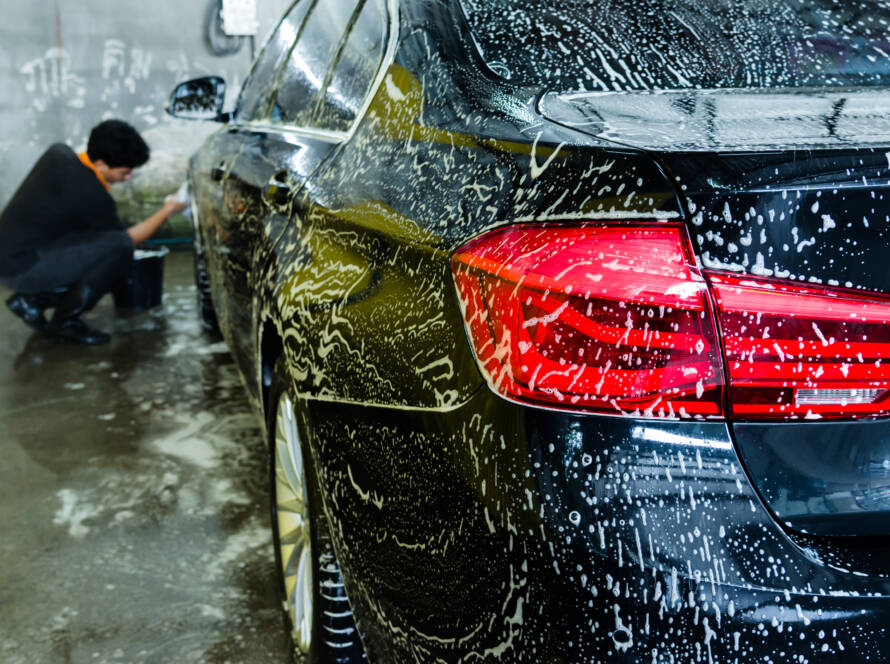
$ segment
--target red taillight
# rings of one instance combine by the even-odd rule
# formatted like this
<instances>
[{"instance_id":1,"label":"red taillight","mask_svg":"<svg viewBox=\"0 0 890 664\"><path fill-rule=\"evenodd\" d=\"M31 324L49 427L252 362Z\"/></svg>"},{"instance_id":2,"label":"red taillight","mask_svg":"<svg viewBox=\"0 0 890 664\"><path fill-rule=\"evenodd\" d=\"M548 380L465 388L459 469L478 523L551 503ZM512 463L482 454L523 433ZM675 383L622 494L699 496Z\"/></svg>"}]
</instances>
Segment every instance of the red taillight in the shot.
<instances>
[{"instance_id":1,"label":"red taillight","mask_svg":"<svg viewBox=\"0 0 890 664\"><path fill-rule=\"evenodd\" d=\"M675 417L712 417L721 415L723 375L706 284L695 266L686 232L681 224L618 224L512 226L491 232L458 249L452 260L452 268L475 355L491 387L506 397L544 405L604 413Z\"/></svg>"},{"instance_id":2,"label":"red taillight","mask_svg":"<svg viewBox=\"0 0 890 664\"><path fill-rule=\"evenodd\" d=\"M780 280L762 279L716 272L708 274L716 297L730 386L729 397L731 414L741 419L871 417L890 414L890 297L844 289L819 287Z\"/></svg>"},{"instance_id":3,"label":"red taillight","mask_svg":"<svg viewBox=\"0 0 890 664\"><path fill-rule=\"evenodd\" d=\"M728 415L738 419L856 418L890 415L890 296L712 271L706 271L712 293L696 266L688 236L682 223L612 223L569 225L521 225L494 230L460 248L452 258L452 268L472 346L489 386L507 398L546 406L601 413L670 417L722 417L726 364ZM719 322L723 355L717 344L715 317Z\"/></svg>"}]
</instances>

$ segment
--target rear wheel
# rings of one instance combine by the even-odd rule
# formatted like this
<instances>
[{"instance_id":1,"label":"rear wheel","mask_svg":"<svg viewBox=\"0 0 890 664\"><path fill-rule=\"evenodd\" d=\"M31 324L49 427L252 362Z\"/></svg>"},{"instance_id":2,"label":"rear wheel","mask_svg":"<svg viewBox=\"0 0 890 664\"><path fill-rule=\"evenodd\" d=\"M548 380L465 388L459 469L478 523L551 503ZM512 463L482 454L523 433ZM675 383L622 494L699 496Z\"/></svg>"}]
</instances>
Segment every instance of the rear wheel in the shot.
<instances>
[{"instance_id":1,"label":"rear wheel","mask_svg":"<svg viewBox=\"0 0 890 664\"><path fill-rule=\"evenodd\" d=\"M280 371L276 371L270 395L269 429L272 439L272 522L279 575L279 585L286 624L291 637L295 661L315 664L351 664L365 661L331 542L326 519L322 511L317 481L311 456L301 441L294 405Z\"/></svg>"}]
</instances>

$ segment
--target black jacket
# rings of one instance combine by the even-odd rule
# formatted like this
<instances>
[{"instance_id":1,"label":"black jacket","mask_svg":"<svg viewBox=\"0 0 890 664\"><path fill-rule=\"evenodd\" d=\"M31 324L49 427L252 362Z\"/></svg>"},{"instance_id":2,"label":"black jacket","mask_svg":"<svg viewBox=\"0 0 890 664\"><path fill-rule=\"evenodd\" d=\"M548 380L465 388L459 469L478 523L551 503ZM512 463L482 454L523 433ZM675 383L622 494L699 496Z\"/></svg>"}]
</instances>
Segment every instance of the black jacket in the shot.
<instances>
[{"instance_id":1,"label":"black jacket","mask_svg":"<svg viewBox=\"0 0 890 664\"><path fill-rule=\"evenodd\" d=\"M12 275L23 271L36 261L39 249L70 233L111 230L123 230L113 199L92 171L82 163L74 152L65 144L53 144L40 158L17 190L0 216L0 275Z\"/></svg>"}]
</instances>

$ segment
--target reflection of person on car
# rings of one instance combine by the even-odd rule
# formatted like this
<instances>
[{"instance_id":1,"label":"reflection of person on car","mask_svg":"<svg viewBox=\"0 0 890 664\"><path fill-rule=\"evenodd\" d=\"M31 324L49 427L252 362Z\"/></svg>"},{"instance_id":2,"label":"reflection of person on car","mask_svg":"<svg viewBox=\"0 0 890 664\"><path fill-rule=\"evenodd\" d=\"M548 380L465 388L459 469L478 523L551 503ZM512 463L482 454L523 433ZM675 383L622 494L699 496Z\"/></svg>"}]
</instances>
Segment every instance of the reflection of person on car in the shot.
<instances>
[{"instance_id":1,"label":"reflection of person on car","mask_svg":"<svg viewBox=\"0 0 890 664\"><path fill-rule=\"evenodd\" d=\"M133 170L149 160L149 148L133 126L118 120L107 120L94 127L90 135L86 152L76 154L66 145L54 144L41 156L0 215L0 282L14 290L6 305L31 327L57 340L85 344L105 343L111 339L108 334L90 327L79 316L92 308L104 294L125 283L133 257L133 248L152 236L170 216L185 209L184 203L169 199L160 210L141 222L125 230L117 214L115 203L109 193L112 184L129 180ZM47 323L43 310L55 307L52 319Z\"/></svg>"}]
</instances>

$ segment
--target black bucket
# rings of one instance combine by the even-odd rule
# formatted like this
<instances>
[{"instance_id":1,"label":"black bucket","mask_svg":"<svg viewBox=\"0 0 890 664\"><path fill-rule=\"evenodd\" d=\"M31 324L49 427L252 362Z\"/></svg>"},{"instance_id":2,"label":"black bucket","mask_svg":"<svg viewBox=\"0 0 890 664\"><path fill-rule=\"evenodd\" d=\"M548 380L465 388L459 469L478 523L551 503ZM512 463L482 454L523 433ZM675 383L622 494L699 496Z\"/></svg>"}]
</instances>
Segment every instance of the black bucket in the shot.
<instances>
[{"instance_id":1,"label":"black bucket","mask_svg":"<svg viewBox=\"0 0 890 664\"><path fill-rule=\"evenodd\" d=\"M163 274L164 258L170 251L165 245L155 250L135 250L131 271L126 284L114 290L113 295L116 308L137 312L161 305L163 290Z\"/></svg>"}]
</instances>

